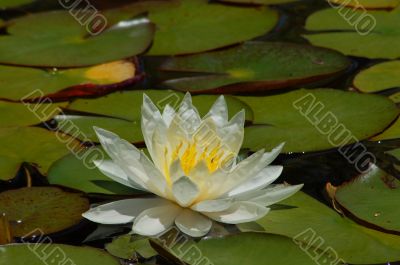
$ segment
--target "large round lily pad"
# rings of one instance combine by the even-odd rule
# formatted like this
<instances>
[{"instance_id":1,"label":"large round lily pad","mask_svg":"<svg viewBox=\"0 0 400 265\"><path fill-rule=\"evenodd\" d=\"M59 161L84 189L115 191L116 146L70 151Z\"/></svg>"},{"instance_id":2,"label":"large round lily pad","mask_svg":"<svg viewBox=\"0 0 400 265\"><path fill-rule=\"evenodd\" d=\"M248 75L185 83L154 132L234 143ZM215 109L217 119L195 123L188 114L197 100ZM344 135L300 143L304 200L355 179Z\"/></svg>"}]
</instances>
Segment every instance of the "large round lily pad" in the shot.
<instances>
[{"instance_id":1,"label":"large round lily pad","mask_svg":"<svg viewBox=\"0 0 400 265\"><path fill-rule=\"evenodd\" d=\"M86 265L90 264L103 265L120 265L119 261L104 251L96 248L72 246L59 244L48 244L45 243L41 244L13 244L0 246L0 264L13 264L17 265L22 264L38 265L49 264L63 264Z\"/></svg>"},{"instance_id":2,"label":"large round lily pad","mask_svg":"<svg viewBox=\"0 0 400 265\"><path fill-rule=\"evenodd\" d=\"M343 207L352 214L358 218L369 223L390 231L400 232L400 210L397 203L400 201L400 181L375 166L373 166L370 171L360 176L353 181L343 184L336 189L335 200Z\"/></svg>"},{"instance_id":3,"label":"large round lily pad","mask_svg":"<svg viewBox=\"0 0 400 265\"><path fill-rule=\"evenodd\" d=\"M81 194L66 192L54 187L33 187L29 188L23 188L14 190L10 190L0 193L0 214L5 214L10 224L13 236L22 237L26 235L49 234L63 230L79 223L82 218L81 214L89 209L89 203L88 199L82 197Z\"/></svg>"},{"instance_id":4,"label":"large round lily pad","mask_svg":"<svg viewBox=\"0 0 400 265\"><path fill-rule=\"evenodd\" d=\"M148 18L157 25L157 29L154 39L153 45L147 54L152 55L170 55L194 53L215 49L248 40L264 34L273 29L278 20L278 13L266 7L244 7L225 5L216 2L210 3L206 0L193 0L187 1L184 0L180 1L171 1L167 3L160 1L145 1L128 5L121 9L114 9L105 14L113 17L128 18L141 13L148 13Z\"/></svg>"},{"instance_id":5,"label":"large round lily pad","mask_svg":"<svg viewBox=\"0 0 400 265\"><path fill-rule=\"evenodd\" d=\"M28 15L9 21L7 29L7 35L0 36L0 62L7 64L60 67L68 67L92 65L121 59L133 56L143 52L150 44L152 40L154 30L154 26L148 20L140 19L135 19L124 21L118 21L100 33L91 29L91 26L96 25L96 21L88 20L84 12L81 14L81 21L85 22L83 26L67 11L49 11L51 12L37 13ZM92 36L90 32L98 34ZM102 27L102 23L97 27Z\"/></svg>"},{"instance_id":6,"label":"large round lily pad","mask_svg":"<svg viewBox=\"0 0 400 265\"><path fill-rule=\"evenodd\" d=\"M149 96L157 106L162 110L167 103L174 108L178 107L184 95L183 93L169 90L138 90L136 91L128 91L121 93L115 93L96 99L79 99L72 102L68 107L68 109L92 113L133 121L140 121L141 115L141 108L143 100L143 93ZM230 117L231 117L244 108L246 112L246 120L252 120L253 116L253 113L250 107L236 98L231 96L225 96L227 103ZM198 109L200 114L204 115L208 112L212 105L218 97L214 95L199 95L192 98L194 104Z\"/></svg>"},{"instance_id":7,"label":"large round lily pad","mask_svg":"<svg viewBox=\"0 0 400 265\"><path fill-rule=\"evenodd\" d=\"M258 91L301 85L318 81L332 76L346 69L349 65L349 60L344 56L336 52L311 46L276 42L248 42L242 45L225 50L180 57L174 57L163 63L162 70L196 73L196 76L167 80L166 84L179 90L188 91L193 93L204 92L224 93Z\"/></svg>"},{"instance_id":8,"label":"large round lily pad","mask_svg":"<svg viewBox=\"0 0 400 265\"><path fill-rule=\"evenodd\" d=\"M312 14L307 20L306 25L306 29L311 31L310 34L304 35L313 45L335 49L347 55L371 58L381 58L394 59L400 57L400 51L398 47L400 44L400 32L397 26L400 22L400 9L395 9L391 11L366 11L361 9L343 8L339 9L329 8Z\"/></svg>"},{"instance_id":9,"label":"large round lily pad","mask_svg":"<svg viewBox=\"0 0 400 265\"><path fill-rule=\"evenodd\" d=\"M84 89L88 92L95 93L103 87L131 81L134 80L136 73L136 67L134 63L130 61L114 61L116 62L107 63L90 67L69 69L43 69L24 67L20 67L0 65L0 98L15 100L41 98L68 88ZM83 94L80 90L79 94Z\"/></svg>"},{"instance_id":10,"label":"large round lily pad","mask_svg":"<svg viewBox=\"0 0 400 265\"><path fill-rule=\"evenodd\" d=\"M393 8L397 7L400 3L400 1L398 0L329 0L331 3L336 4L342 6L347 6L355 8L377 9L381 8L384 9L389 8Z\"/></svg>"},{"instance_id":11,"label":"large round lily pad","mask_svg":"<svg viewBox=\"0 0 400 265\"><path fill-rule=\"evenodd\" d=\"M81 159L72 154L69 154L61 158L52 164L48 172L48 180L50 184L59 185L89 193L114 194L124 195L129 194L136 194L138 191L116 182L106 176L95 167L93 160L100 160L104 158L108 158L100 147L92 147L81 153Z\"/></svg>"},{"instance_id":12,"label":"large round lily pad","mask_svg":"<svg viewBox=\"0 0 400 265\"><path fill-rule=\"evenodd\" d=\"M385 233L359 225L348 219L341 216L333 210L323 204L301 192L299 192L279 204L283 205L280 209L273 210L264 217L256 222L258 225L258 229L254 225L246 224L240 225L242 231L254 230L264 230L264 232L287 236L302 245L303 249L309 250L309 247L317 247L323 251L335 252L341 258L348 263L353 264L377 264L398 261L400 260L400 236Z\"/></svg>"},{"instance_id":13,"label":"large round lily pad","mask_svg":"<svg viewBox=\"0 0 400 265\"><path fill-rule=\"evenodd\" d=\"M283 94L271 96L257 97L242 96L238 98L249 105L252 109L254 114L253 125L245 128L245 138L243 147L258 150L265 147L270 149L285 141L284 152L302 152L323 150L333 148L368 138L382 131L396 118L398 111L394 103L382 96L356 93L330 89L318 89L308 90L302 89Z\"/></svg>"},{"instance_id":14,"label":"large round lily pad","mask_svg":"<svg viewBox=\"0 0 400 265\"><path fill-rule=\"evenodd\" d=\"M258 264L309 265L315 264L315 261L289 238L282 236L270 234L250 233L241 233L218 238L211 238L199 241L198 243L187 241L183 244L177 244L172 248L168 248L168 240L165 245L159 244L171 254L179 260L181 260L191 265L204 264L225 265ZM185 255L185 249L191 249L200 255L197 256ZM326 261L333 262L335 258L332 259L321 253L321 260L325 259ZM312 248L312 251L319 251Z\"/></svg>"},{"instance_id":15,"label":"large round lily pad","mask_svg":"<svg viewBox=\"0 0 400 265\"><path fill-rule=\"evenodd\" d=\"M80 143L74 139L61 133L54 133L41 128L31 127L15 127L11 128L0 128L0 180L7 180L13 178L17 172L22 162L28 162L37 165L37 166L41 173L45 174L52 163L72 150L76 151L80 149Z\"/></svg>"},{"instance_id":16,"label":"large round lily pad","mask_svg":"<svg viewBox=\"0 0 400 265\"><path fill-rule=\"evenodd\" d=\"M98 142L98 138L92 126L96 126L113 132L117 134L122 138L130 142L138 143L143 142L143 137L140 125L140 121L128 121L116 118L92 116L68 115L59 115L54 118L58 122L57 129L66 133L80 140L85 142L89 141L94 142Z\"/></svg>"},{"instance_id":17,"label":"large round lily pad","mask_svg":"<svg viewBox=\"0 0 400 265\"><path fill-rule=\"evenodd\" d=\"M377 135L370 139L374 141L389 140L400 138L400 118L399 118L393 122L390 126L381 133Z\"/></svg>"},{"instance_id":18,"label":"large round lily pad","mask_svg":"<svg viewBox=\"0 0 400 265\"><path fill-rule=\"evenodd\" d=\"M355 87L359 90L363 92L370 93L381 91L388 89L400 87L400 61L390 61L388 62L380 63L360 72L355 78L353 83Z\"/></svg>"},{"instance_id":19,"label":"large round lily pad","mask_svg":"<svg viewBox=\"0 0 400 265\"><path fill-rule=\"evenodd\" d=\"M61 112L61 107L68 105L64 103L51 103L45 104L37 103L39 104L31 103L33 104L14 103L0 100L0 127L24 126L38 124L49 120L59 113Z\"/></svg>"}]
</instances>

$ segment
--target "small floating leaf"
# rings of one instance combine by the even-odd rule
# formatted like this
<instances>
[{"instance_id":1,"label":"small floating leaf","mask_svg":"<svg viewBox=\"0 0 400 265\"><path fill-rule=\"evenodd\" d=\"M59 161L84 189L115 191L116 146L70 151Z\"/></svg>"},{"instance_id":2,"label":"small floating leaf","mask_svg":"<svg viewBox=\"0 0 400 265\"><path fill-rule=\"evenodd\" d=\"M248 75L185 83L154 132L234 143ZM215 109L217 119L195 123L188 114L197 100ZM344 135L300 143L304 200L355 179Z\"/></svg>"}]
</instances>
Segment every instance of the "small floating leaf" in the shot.
<instances>
[{"instance_id":1,"label":"small floating leaf","mask_svg":"<svg viewBox=\"0 0 400 265\"><path fill-rule=\"evenodd\" d=\"M359 90L363 92L370 93L382 91L388 89L400 87L400 61L390 61L388 62L380 63L360 72L355 78L353 83L355 87Z\"/></svg>"},{"instance_id":2,"label":"small floating leaf","mask_svg":"<svg viewBox=\"0 0 400 265\"><path fill-rule=\"evenodd\" d=\"M158 254L151 246L148 238L137 236L138 235L133 236L128 234L129 235L124 235L116 238L110 243L105 246L107 251L114 256L125 259L137 259L137 253L142 257L148 259Z\"/></svg>"},{"instance_id":3,"label":"small floating leaf","mask_svg":"<svg viewBox=\"0 0 400 265\"><path fill-rule=\"evenodd\" d=\"M335 75L346 69L349 65L349 61L345 56L333 51L310 46L287 43L271 42L248 42L240 46L224 50L188 56L171 58L162 65L162 70L196 73L196 76L167 80L166 84L176 89L196 93L202 92L221 93L260 91L301 85L318 81Z\"/></svg>"},{"instance_id":4,"label":"small floating leaf","mask_svg":"<svg viewBox=\"0 0 400 265\"><path fill-rule=\"evenodd\" d=\"M50 234L63 230L79 223L82 218L81 214L89 209L89 201L81 196L81 194L66 192L54 187L33 187L29 188L23 188L14 190L10 190L0 193L0 214L4 213L8 217L13 235L17 237L22 237L26 235Z\"/></svg>"}]
</instances>

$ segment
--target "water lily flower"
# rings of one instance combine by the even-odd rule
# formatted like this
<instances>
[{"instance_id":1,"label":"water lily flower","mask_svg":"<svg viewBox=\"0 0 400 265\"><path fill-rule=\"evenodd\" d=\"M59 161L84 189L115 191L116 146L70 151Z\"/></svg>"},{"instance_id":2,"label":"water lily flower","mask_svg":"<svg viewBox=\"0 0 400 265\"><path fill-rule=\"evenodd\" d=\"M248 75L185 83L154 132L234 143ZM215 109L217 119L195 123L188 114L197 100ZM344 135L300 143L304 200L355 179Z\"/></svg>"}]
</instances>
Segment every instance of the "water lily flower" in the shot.
<instances>
[{"instance_id":1,"label":"water lily flower","mask_svg":"<svg viewBox=\"0 0 400 265\"><path fill-rule=\"evenodd\" d=\"M223 96L219 97L206 115L202 119L187 93L176 111L167 104L162 114L149 97L144 94L141 125L144 138L151 160L133 145L113 133L100 128L95 129L101 144L112 160L94 161L99 170L113 180L129 187L153 193L157 197L127 199L113 202L95 207L82 215L86 218L97 223L108 224L123 224L133 222L132 232L147 236L154 236L162 233L175 224L182 232L193 237L205 236L210 230L214 221L229 224L235 224L254 221L266 215L269 210L269 206L290 196L301 189L302 185L291 186L286 184L270 185L282 172L282 166L267 166L280 154L283 144L268 152L261 150L238 163L237 158L243 140L245 115L244 109L229 120L227 106Z\"/></svg>"}]
</instances>

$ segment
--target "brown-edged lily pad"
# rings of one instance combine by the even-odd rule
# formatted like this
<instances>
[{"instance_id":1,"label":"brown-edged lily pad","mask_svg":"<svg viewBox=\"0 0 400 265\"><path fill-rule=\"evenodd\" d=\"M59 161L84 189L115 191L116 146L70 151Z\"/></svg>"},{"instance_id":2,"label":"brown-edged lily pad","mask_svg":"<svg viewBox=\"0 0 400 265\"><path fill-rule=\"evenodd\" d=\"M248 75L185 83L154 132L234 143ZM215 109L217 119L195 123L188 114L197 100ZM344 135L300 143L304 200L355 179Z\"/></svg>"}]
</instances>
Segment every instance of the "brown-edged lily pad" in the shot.
<instances>
[{"instance_id":1,"label":"brown-edged lily pad","mask_svg":"<svg viewBox=\"0 0 400 265\"><path fill-rule=\"evenodd\" d=\"M258 91L289 87L311 83L333 76L345 70L349 65L349 60L344 56L334 51L305 45L274 42L249 42L230 49L189 56L173 57L162 65L161 70L195 73L196 76L169 80L164 83L175 89L197 93L205 92L216 93L226 93Z\"/></svg>"},{"instance_id":2,"label":"brown-edged lily pad","mask_svg":"<svg viewBox=\"0 0 400 265\"><path fill-rule=\"evenodd\" d=\"M370 170L358 177L354 180L337 187L335 195L335 200L348 212L359 219L386 231L400 233L400 210L397 203L400 201L400 181L382 170L375 166L372 166Z\"/></svg>"},{"instance_id":3,"label":"brown-edged lily pad","mask_svg":"<svg viewBox=\"0 0 400 265\"><path fill-rule=\"evenodd\" d=\"M89 201L80 194L67 192L55 187L31 187L7 191L0 193L0 214L4 214L10 223L12 234L16 237L29 237L35 235L55 233L76 225L82 220L82 213L89 209Z\"/></svg>"},{"instance_id":4,"label":"brown-edged lily pad","mask_svg":"<svg viewBox=\"0 0 400 265\"><path fill-rule=\"evenodd\" d=\"M400 1L398 0L329 0L331 3L336 4L340 6L347 6L349 7L363 9L361 8L372 9L384 9L393 8L397 7L400 3Z\"/></svg>"},{"instance_id":5,"label":"brown-edged lily pad","mask_svg":"<svg viewBox=\"0 0 400 265\"><path fill-rule=\"evenodd\" d=\"M0 98L3 98L17 101L22 100L26 101L45 97L50 98L57 98L76 95L80 96L99 93L108 88L114 88L124 84L131 83L140 78L140 73L137 73L136 65L133 61L121 60L89 67L68 69L60 69L54 68L46 69L0 65Z\"/></svg>"}]
</instances>

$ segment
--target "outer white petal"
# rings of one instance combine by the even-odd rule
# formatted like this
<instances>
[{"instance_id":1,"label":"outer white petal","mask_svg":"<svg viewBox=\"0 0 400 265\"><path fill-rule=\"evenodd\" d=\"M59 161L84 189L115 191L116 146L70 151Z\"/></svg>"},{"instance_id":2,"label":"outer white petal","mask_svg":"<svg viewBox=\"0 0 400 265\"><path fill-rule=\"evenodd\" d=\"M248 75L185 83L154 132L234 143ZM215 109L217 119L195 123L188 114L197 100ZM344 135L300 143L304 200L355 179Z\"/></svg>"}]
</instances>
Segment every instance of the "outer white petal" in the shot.
<instances>
[{"instance_id":1,"label":"outer white petal","mask_svg":"<svg viewBox=\"0 0 400 265\"><path fill-rule=\"evenodd\" d=\"M185 207L191 204L198 196L200 191L196 184L190 180L190 178L183 176L173 183L172 187L172 191L174 196L177 203L183 207Z\"/></svg>"},{"instance_id":2,"label":"outer white petal","mask_svg":"<svg viewBox=\"0 0 400 265\"><path fill-rule=\"evenodd\" d=\"M166 200L159 198L149 198L147 199L129 199L117 201L95 207L86 212L82 214L82 216L94 222L105 224L122 224L132 222L136 216L137 216L144 210L151 207L162 206L171 204Z\"/></svg>"},{"instance_id":3,"label":"outer white petal","mask_svg":"<svg viewBox=\"0 0 400 265\"><path fill-rule=\"evenodd\" d=\"M163 232L172 226L176 218L182 210L182 208L174 204L170 203L169 204L148 209L142 212L135 220L132 228L133 232L145 236L154 236Z\"/></svg>"},{"instance_id":4,"label":"outer white petal","mask_svg":"<svg viewBox=\"0 0 400 265\"><path fill-rule=\"evenodd\" d=\"M141 124L142 132L147 148L151 148L151 141L156 125L163 121L162 118L161 114L157 107L154 104L150 98L145 94L143 94L143 102L141 110L142 117L141 118Z\"/></svg>"},{"instance_id":5,"label":"outer white petal","mask_svg":"<svg viewBox=\"0 0 400 265\"><path fill-rule=\"evenodd\" d=\"M280 166L269 166L265 168L260 172L253 178L251 178L244 183L238 186L232 190L228 192L226 196L230 197L234 196L253 191L254 190L258 190L262 189L266 187L277 179L280 175L284 167Z\"/></svg>"},{"instance_id":6,"label":"outer white petal","mask_svg":"<svg viewBox=\"0 0 400 265\"><path fill-rule=\"evenodd\" d=\"M175 117L171 124L174 123L178 126L183 129L184 132L188 135L192 135L196 130L199 126L201 122L201 119L199 114L196 108L193 106L191 97L190 93L186 93L182 101Z\"/></svg>"},{"instance_id":7,"label":"outer white petal","mask_svg":"<svg viewBox=\"0 0 400 265\"><path fill-rule=\"evenodd\" d=\"M222 199L210 200L202 201L192 206L191 209L192 209L199 212L220 212L228 209L233 204L233 200L229 198L224 198L226 199Z\"/></svg>"},{"instance_id":8,"label":"outer white petal","mask_svg":"<svg viewBox=\"0 0 400 265\"><path fill-rule=\"evenodd\" d=\"M274 204L291 196L300 190L303 186L303 184L299 184L301 185L295 185L291 186L285 185L276 185L275 187L269 188L260 191L258 192L263 192L264 194L251 198L250 201L255 202L264 206L268 206Z\"/></svg>"},{"instance_id":9,"label":"outer white petal","mask_svg":"<svg viewBox=\"0 0 400 265\"><path fill-rule=\"evenodd\" d=\"M187 209L184 209L178 216L175 220L175 223L178 228L184 233L190 236L195 237L201 237L207 234L210 230L212 226L212 221L208 218L201 214Z\"/></svg>"},{"instance_id":10,"label":"outer white petal","mask_svg":"<svg viewBox=\"0 0 400 265\"><path fill-rule=\"evenodd\" d=\"M245 112L246 111L242 110L236 114L229 122L225 127L218 129L218 133L223 142L223 146L227 146L228 152L237 155L242 145L243 140L244 136L244 130Z\"/></svg>"},{"instance_id":11,"label":"outer white petal","mask_svg":"<svg viewBox=\"0 0 400 265\"><path fill-rule=\"evenodd\" d=\"M173 119L176 114L175 110L168 104L164 107L164 110L162 114L162 118L167 127L169 127Z\"/></svg>"},{"instance_id":12,"label":"outer white petal","mask_svg":"<svg viewBox=\"0 0 400 265\"><path fill-rule=\"evenodd\" d=\"M146 187L145 189L145 185L139 178L135 178L133 179L128 177L125 172L121 169L122 168L112 161L108 160L95 160L93 161L96 166L102 173L110 178L115 181L126 186L136 189L147 191Z\"/></svg>"},{"instance_id":13,"label":"outer white petal","mask_svg":"<svg viewBox=\"0 0 400 265\"><path fill-rule=\"evenodd\" d=\"M268 213L270 209L253 202L235 202L231 207L224 211L219 212L207 213L203 213L208 217L219 222L231 224L237 224L247 222L251 222L260 219Z\"/></svg>"},{"instance_id":14,"label":"outer white petal","mask_svg":"<svg viewBox=\"0 0 400 265\"><path fill-rule=\"evenodd\" d=\"M225 99L223 95L221 95L215 102L209 111L204 118L205 119L209 117L211 117L217 125L218 127L222 127L223 126L227 123L228 117L228 110L227 105Z\"/></svg>"}]
</instances>

